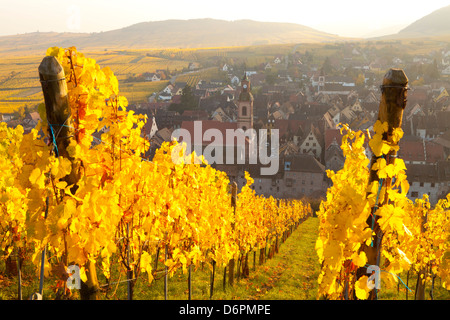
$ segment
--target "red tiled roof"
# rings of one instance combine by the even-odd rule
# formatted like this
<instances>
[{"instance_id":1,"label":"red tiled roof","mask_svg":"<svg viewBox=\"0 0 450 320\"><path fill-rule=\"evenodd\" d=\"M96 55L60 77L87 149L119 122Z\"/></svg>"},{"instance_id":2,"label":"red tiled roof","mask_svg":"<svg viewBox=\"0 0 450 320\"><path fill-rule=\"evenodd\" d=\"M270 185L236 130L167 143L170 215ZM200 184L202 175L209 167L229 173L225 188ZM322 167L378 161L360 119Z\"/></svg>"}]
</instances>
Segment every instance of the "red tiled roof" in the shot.
<instances>
[{"instance_id":1,"label":"red tiled roof","mask_svg":"<svg viewBox=\"0 0 450 320\"><path fill-rule=\"evenodd\" d=\"M273 128L279 130L279 136L280 138L284 135L289 131L293 134L297 133L299 127L302 127L302 129L305 127L306 121L301 120L285 119L276 119Z\"/></svg>"},{"instance_id":2,"label":"red tiled roof","mask_svg":"<svg viewBox=\"0 0 450 320\"><path fill-rule=\"evenodd\" d=\"M407 97L411 104L414 104L418 102L422 102L422 103L426 102L427 98L427 91L423 89L414 89L416 90L412 90L409 92Z\"/></svg>"},{"instance_id":3,"label":"red tiled roof","mask_svg":"<svg viewBox=\"0 0 450 320\"><path fill-rule=\"evenodd\" d=\"M444 150L443 146L433 142L427 142L425 143L427 159L425 160L429 163L435 163L438 161L444 160Z\"/></svg>"},{"instance_id":4,"label":"red tiled roof","mask_svg":"<svg viewBox=\"0 0 450 320\"><path fill-rule=\"evenodd\" d=\"M325 151L330 146L334 139L337 142L338 146L341 146L343 134L342 136L339 129L327 129L325 132Z\"/></svg>"},{"instance_id":5,"label":"red tiled roof","mask_svg":"<svg viewBox=\"0 0 450 320\"><path fill-rule=\"evenodd\" d=\"M31 119L37 122L37 121L41 120L40 116L38 112L32 112L28 115L30 115Z\"/></svg>"},{"instance_id":6,"label":"red tiled roof","mask_svg":"<svg viewBox=\"0 0 450 320\"><path fill-rule=\"evenodd\" d=\"M436 163L437 161L444 160L444 149L442 145L429 141L425 141L425 148L422 140L418 139L402 139L399 143L400 148L397 155L405 161L426 161L426 163Z\"/></svg>"},{"instance_id":7,"label":"red tiled roof","mask_svg":"<svg viewBox=\"0 0 450 320\"><path fill-rule=\"evenodd\" d=\"M290 170L288 171L298 172L325 173L325 166L316 159L311 155L302 154L300 155L289 155L285 157L285 162L290 162Z\"/></svg>"},{"instance_id":8,"label":"red tiled roof","mask_svg":"<svg viewBox=\"0 0 450 320\"><path fill-rule=\"evenodd\" d=\"M399 147L400 147L397 155L405 161L425 161L425 155L422 141L421 140L417 140L401 139L399 143Z\"/></svg>"},{"instance_id":9,"label":"red tiled roof","mask_svg":"<svg viewBox=\"0 0 450 320\"><path fill-rule=\"evenodd\" d=\"M201 117L206 118L208 117L208 113L204 110L185 110L182 114L182 116L193 117Z\"/></svg>"},{"instance_id":10,"label":"red tiled roof","mask_svg":"<svg viewBox=\"0 0 450 320\"><path fill-rule=\"evenodd\" d=\"M201 130L201 137L202 145L207 145L211 143L213 139L209 140L204 139L204 134L207 130L212 129L217 129L221 132L224 145L231 145L235 143L226 140L226 134L227 130L233 130L233 134L237 128L237 122L222 122L214 120L202 120L204 121L183 121L181 125L181 129L186 129L190 133L191 137L191 142L194 143L195 141L195 134L197 133L194 128L194 122L198 125L197 130Z\"/></svg>"}]
</instances>

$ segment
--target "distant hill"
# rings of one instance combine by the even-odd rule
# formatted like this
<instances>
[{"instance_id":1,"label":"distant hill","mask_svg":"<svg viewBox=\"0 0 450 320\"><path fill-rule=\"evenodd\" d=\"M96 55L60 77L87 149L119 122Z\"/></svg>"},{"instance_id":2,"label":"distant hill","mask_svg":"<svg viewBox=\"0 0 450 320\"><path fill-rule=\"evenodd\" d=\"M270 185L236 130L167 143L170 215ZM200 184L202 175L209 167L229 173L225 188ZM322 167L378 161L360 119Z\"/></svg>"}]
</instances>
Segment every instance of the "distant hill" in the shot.
<instances>
[{"instance_id":1,"label":"distant hill","mask_svg":"<svg viewBox=\"0 0 450 320\"><path fill-rule=\"evenodd\" d=\"M411 37L434 36L445 35L450 34L450 5L433 12L416 21L400 31L398 34L400 36Z\"/></svg>"},{"instance_id":2,"label":"distant hill","mask_svg":"<svg viewBox=\"0 0 450 320\"><path fill-rule=\"evenodd\" d=\"M386 35L396 34L397 33L408 25L408 24L401 24L396 25L392 25L378 29L371 31L364 35L363 34L363 38L369 38L382 37Z\"/></svg>"},{"instance_id":3,"label":"distant hill","mask_svg":"<svg viewBox=\"0 0 450 320\"><path fill-rule=\"evenodd\" d=\"M45 33L39 32L10 36L0 37L0 52L13 52L19 50L25 50L29 51L44 50L50 46L66 46L74 45L81 49L127 49L150 48L189 48L256 45L265 44L274 44L333 41L341 39L336 35L326 33L299 24L287 23L262 22L247 20L228 21L211 19L193 19L191 20L170 20L138 23L121 29L97 33L59 33L51 32Z\"/></svg>"}]
</instances>

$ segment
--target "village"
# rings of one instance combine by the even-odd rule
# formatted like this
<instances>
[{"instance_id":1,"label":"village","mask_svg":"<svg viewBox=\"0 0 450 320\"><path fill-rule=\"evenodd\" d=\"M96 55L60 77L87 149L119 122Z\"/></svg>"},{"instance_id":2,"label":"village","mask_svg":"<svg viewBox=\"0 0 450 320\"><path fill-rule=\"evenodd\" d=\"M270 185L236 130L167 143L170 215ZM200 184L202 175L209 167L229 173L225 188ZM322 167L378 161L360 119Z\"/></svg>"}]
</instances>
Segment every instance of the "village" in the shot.
<instances>
[{"instance_id":1,"label":"village","mask_svg":"<svg viewBox=\"0 0 450 320\"><path fill-rule=\"evenodd\" d=\"M381 55L369 46L363 47L353 44L341 45L343 54L325 57L319 64L310 51L301 52L294 49L292 53L276 55L266 62L250 67L236 60L217 57L204 63L194 60L184 72L193 73L204 68L217 68L222 77L218 79L200 79L192 85L182 81L177 81L177 75L171 75L165 70L144 73L131 81L158 81L169 78L173 79L162 91L154 93L145 101L130 105L128 109L147 115L149 120L144 127L143 131L151 146L146 156L150 159L163 142L172 140L172 133L178 129L193 130L194 121L202 121L204 131L213 128L224 132L228 129L279 129L279 161L277 174L272 175L260 175L260 164L214 164L216 168L227 173L231 181L236 181L239 188L246 184L245 171L249 172L254 181L253 188L257 194L279 198L301 198L322 199L331 183L325 171L341 169L345 161L340 146L342 139L340 124L348 124L352 130L360 130L371 133L377 117L381 94L379 89L385 70L396 67L404 69L409 79L408 103L403 115L402 128L404 132L398 155L405 161L410 188L408 196L412 201L427 194L433 204L450 192L450 70L450 49L445 46L440 50L418 55L400 55L397 50ZM1 120L12 126L22 124L26 131L34 127L39 119L38 112L28 112L19 121L11 114L3 114ZM371 157L370 148L366 144L366 156Z\"/></svg>"}]
</instances>

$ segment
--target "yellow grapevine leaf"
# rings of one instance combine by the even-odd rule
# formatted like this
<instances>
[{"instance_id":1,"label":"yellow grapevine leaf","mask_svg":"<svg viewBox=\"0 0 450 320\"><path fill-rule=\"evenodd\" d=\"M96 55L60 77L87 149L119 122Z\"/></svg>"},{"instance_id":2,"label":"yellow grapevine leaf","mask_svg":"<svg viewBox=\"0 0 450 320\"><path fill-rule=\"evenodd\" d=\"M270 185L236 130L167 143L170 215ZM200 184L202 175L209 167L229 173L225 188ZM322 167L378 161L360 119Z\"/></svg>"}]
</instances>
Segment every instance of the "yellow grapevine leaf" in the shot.
<instances>
[{"instance_id":1,"label":"yellow grapevine leaf","mask_svg":"<svg viewBox=\"0 0 450 320\"><path fill-rule=\"evenodd\" d=\"M370 145L371 149L375 156L380 157L382 154L382 136L378 134L376 134L369 142L369 147Z\"/></svg>"},{"instance_id":2,"label":"yellow grapevine leaf","mask_svg":"<svg viewBox=\"0 0 450 320\"><path fill-rule=\"evenodd\" d=\"M384 158L381 158L377 159L377 160L372 167L372 170L381 170L385 168L386 164L386 160Z\"/></svg>"},{"instance_id":3,"label":"yellow grapevine leaf","mask_svg":"<svg viewBox=\"0 0 450 320\"><path fill-rule=\"evenodd\" d=\"M400 159L395 159L394 165L395 167L395 171L398 172L402 170L406 170L406 167L404 162L403 159L402 159L398 158Z\"/></svg>"},{"instance_id":4,"label":"yellow grapevine leaf","mask_svg":"<svg viewBox=\"0 0 450 320\"><path fill-rule=\"evenodd\" d=\"M381 134L388 131L388 124L387 122L381 123L380 119L379 121L378 119L374 125L374 129L375 133L380 134Z\"/></svg>"},{"instance_id":5,"label":"yellow grapevine leaf","mask_svg":"<svg viewBox=\"0 0 450 320\"><path fill-rule=\"evenodd\" d=\"M381 145L381 154L387 154L391 149L390 145L386 142L384 140Z\"/></svg>"},{"instance_id":6,"label":"yellow grapevine leaf","mask_svg":"<svg viewBox=\"0 0 450 320\"><path fill-rule=\"evenodd\" d=\"M80 278L83 282L87 282L88 278L87 280L86 270L85 267L81 267L80 270Z\"/></svg>"},{"instance_id":7,"label":"yellow grapevine leaf","mask_svg":"<svg viewBox=\"0 0 450 320\"><path fill-rule=\"evenodd\" d=\"M368 277L364 275L365 276L361 276L357 282L356 280L355 287L355 292L358 299L364 300L368 298L370 290L367 285Z\"/></svg>"},{"instance_id":8,"label":"yellow grapevine leaf","mask_svg":"<svg viewBox=\"0 0 450 320\"><path fill-rule=\"evenodd\" d=\"M399 127L400 128L396 128L393 130L392 137L394 143L397 144L403 136L404 133L402 129Z\"/></svg>"},{"instance_id":9,"label":"yellow grapevine leaf","mask_svg":"<svg viewBox=\"0 0 450 320\"><path fill-rule=\"evenodd\" d=\"M365 253L363 251L359 254L355 252L352 256L352 262L359 267L364 267L367 262L367 257Z\"/></svg>"},{"instance_id":10,"label":"yellow grapevine leaf","mask_svg":"<svg viewBox=\"0 0 450 320\"><path fill-rule=\"evenodd\" d=\"M56 187L60 189L64 189L67 185L67 182L63 181L58 181L60 182L56 183Z\"/></svg>"},{"instance_id":11,"label":"yellow grapevine leaf","mask_svg":"<svg viewBox=\"0 0 450 320\"><path fill-rule=\"evenodd\" d=\"M38 168L34 168L29 177L30 182L33 184L37 184L38 188L43 189L45 186L45 178L44 174L42 174L40 169Z\"/></svg>"},{"instance_id":12,"label":"yellow grapevine leaf","mask_svg":"<svg viewBox=\"0 0 450 320\"><path fill-rule=\"evenodd\" d=\"M29 177L29 181L33 184L35 184L40 175L40 173L41 173L39 168L35 168L31 173Z\"/></svg>"},{"instance_id":13,"label":"yellow grapevine leaf","mask_svg":"<svg viewBox=\"0 0 450 320\"><path fill-rule=\"evenodd\" d=\"M70 174L70 173L72 169L72 164L70 160L66 158L62 157L59 158L60 170L62 171L62 175L64 176Z\"/></svg>"}]
</instances>

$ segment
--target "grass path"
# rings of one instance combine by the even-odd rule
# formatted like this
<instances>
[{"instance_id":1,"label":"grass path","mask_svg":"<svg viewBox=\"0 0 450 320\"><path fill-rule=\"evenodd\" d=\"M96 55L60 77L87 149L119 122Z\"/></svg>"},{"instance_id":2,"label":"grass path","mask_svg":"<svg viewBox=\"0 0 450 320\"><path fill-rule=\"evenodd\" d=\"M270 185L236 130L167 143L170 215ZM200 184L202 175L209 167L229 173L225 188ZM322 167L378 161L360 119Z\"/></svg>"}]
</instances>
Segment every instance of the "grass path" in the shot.
<instances>
[{"instance_id":1,"label":"grass path","mask_svg":"<svg viewBox=\"0 0 450 320\"><path fill-rule=\"evenodd\" d=\"M297 230L283 243L274 258L268 261L262 266L254 274L250 274L248 281L262 284L254 289L254 293L249 296L250 299L260 299L273 300L277 299L292 300L307 300L316 299L317 295L317 278L320 271L320 267L317 255L314 248L317 236L318 222L318 218L309 218L299 226Z\"/></svg>"}]
</instances>

